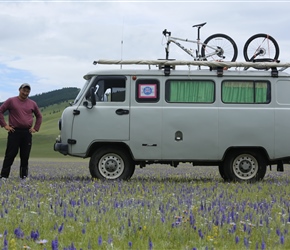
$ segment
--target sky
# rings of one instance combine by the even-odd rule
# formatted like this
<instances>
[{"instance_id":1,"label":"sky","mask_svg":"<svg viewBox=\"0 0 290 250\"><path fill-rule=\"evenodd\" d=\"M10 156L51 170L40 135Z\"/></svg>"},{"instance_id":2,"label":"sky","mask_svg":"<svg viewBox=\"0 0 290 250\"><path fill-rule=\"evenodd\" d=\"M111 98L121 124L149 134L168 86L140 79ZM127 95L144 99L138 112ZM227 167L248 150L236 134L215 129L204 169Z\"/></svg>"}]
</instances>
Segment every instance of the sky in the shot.
<instances>
[{"instance_id":1,"label":"sky","mask_svg":"<svg viewBox=\"0 0 290 250\"><path fill-rule=\"evenodd\" d=\"M239 54L237 61L243 61L243 45L249 37L257 33L268 33L276 39L280 48L280 62L290 62L290 1L250 1L160 1L156 0L148 1L85 1L56 1L52 0L40 1L26 1L0 0L0 103L10 97L18 95L18 88L23 83L29 83L32 87L30 95L35 95L67 87L82 87L85 81L82 77L89 71L101 69L120 68L120 66L100 65L93 65L93 60L106 59L115 59L132 60L136 59L153 60L165 58L165 40L162 34L163 29L171 31L173 36L196 40L196 30L192 26L199 23L208 22L201 30L201 39L204 40L209 36L215 33L224 33L233 38L238 46ZM170 57L179 60L193 60L187 54L178 48L171 46L170 51Z\"/></svg>"}]
</instances>

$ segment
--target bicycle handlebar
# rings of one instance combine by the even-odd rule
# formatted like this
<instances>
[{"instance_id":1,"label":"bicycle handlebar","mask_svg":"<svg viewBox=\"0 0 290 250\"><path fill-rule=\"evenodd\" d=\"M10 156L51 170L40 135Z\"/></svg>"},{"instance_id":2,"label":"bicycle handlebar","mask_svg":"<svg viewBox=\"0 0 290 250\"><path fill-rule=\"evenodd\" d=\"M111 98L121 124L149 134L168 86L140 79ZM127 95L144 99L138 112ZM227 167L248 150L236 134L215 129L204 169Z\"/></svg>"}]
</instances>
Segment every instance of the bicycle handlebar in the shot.
<instances>
[{"instance_id":1,"label":"bicycle handlebar","mask_svg":"<svg viewBox=\"0 0 290 250\"><path fill-rule=\"evenodd\" d=\"M167 29L166 29L162 32L165 37L168 33L169 36L171 36L171 32L167 31Z\"/></svg>"}]
</instances>

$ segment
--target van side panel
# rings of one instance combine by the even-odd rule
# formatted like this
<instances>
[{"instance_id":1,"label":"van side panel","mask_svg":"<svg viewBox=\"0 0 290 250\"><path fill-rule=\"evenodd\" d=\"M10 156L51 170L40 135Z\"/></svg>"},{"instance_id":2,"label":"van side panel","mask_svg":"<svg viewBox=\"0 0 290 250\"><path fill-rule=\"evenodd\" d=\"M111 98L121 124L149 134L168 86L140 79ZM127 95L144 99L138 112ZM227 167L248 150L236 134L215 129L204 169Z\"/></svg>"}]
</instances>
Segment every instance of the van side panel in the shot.
<instances>
[{"instance_id":1,"label":"van side panel","mask_svg":"<svg viewBox=\"0 0 290 250\"><path fill-rule=\"evenodd\" d=\"M211 104L207 104L207 106L199 104L179 104L167 103L164 108L163 113L163 123L162 138L163 142L162 151L162 159L181 160L216 160L218 156L218 113L218 109ZM180 141L178 138L178 132L180 132L182 137Z\"/></svg>"},{"instance_id":2,"label":"van side panel","mask_svg":"<svg viewBox=\"0 0 290 250\"><path fill-rule=\"evenodd\" d=\"M275 110L275 127L274 125L275 131L275 158L281 158L290 155L290 80L278 80L274 87L272 88L276 90L275 96L277 106Z\"/></svg>"},{"instance_id":3,"label":"van side panel","mask_svg":"<svg viewBox=\"0 0 290 250\"><path fill-rule=\"evenodd\" d=\"M275 137L274 132L274 109L265 105L260 105L258 104L254 105L250 104L246 105L225 105L220 106L219 113L218 121L219 133L219 159L229 147L260 147L265 148L271 158L274 156L274 141Z\"/></svg>"}]
</instances>

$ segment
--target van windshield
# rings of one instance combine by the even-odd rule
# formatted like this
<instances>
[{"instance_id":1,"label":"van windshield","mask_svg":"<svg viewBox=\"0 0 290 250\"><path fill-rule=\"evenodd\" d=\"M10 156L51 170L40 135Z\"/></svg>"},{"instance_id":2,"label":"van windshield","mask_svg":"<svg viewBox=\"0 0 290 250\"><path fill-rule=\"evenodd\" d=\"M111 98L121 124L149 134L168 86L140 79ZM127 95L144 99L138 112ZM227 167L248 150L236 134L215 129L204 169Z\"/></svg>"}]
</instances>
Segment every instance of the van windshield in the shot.
<instances>
[{"instance_id":1,"label":"van windshield","mask_svg":"<svg viewBox=\"0 0 290 250\"><path fill-rule=\"evenodd\" d=\"M90 80L87 80L84 85L80 92L79 92L77 96L72 104L73 105L75 105L79 100L87 88L88 84L89 84Z\"/></svg>"}]
</instances>

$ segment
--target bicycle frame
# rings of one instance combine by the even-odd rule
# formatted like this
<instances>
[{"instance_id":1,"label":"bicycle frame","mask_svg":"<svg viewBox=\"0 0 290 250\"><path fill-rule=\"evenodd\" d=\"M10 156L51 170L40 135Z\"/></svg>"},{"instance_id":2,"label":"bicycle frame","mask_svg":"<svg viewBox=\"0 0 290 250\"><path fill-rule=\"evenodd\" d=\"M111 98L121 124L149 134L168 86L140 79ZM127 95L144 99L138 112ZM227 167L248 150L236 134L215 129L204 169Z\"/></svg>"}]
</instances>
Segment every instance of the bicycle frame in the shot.
<instances>
[{"instance_id":1,"label":"bicycle frame","mask_svg":"<svg viewBox=\"0 0 290 250\"><path fill-rule=\"evenodd\" d=\"M169 46L171 42L175 43L175 44L196 60L203 60L214 55L218 54L221 50L220 48L215 48L211 46L207 45L202 42L200 42L200 39L195 40L197 41L186 39L184 39L176 37L173 37L169 34L171 33L166 31L166 30L162 32L164 33L162 34L168 34L168 39L166 49L166 59L170 59L168 58L169 54ZM192 50L188 49L178 42L179 41L180 41L192 43L198 44L197 45L196 55L193 54ZM200 44L201 46L205 45L209 48L213 50L213 52L208 54L203 57L200 54Z\"/></svg>"}]
</instances>

